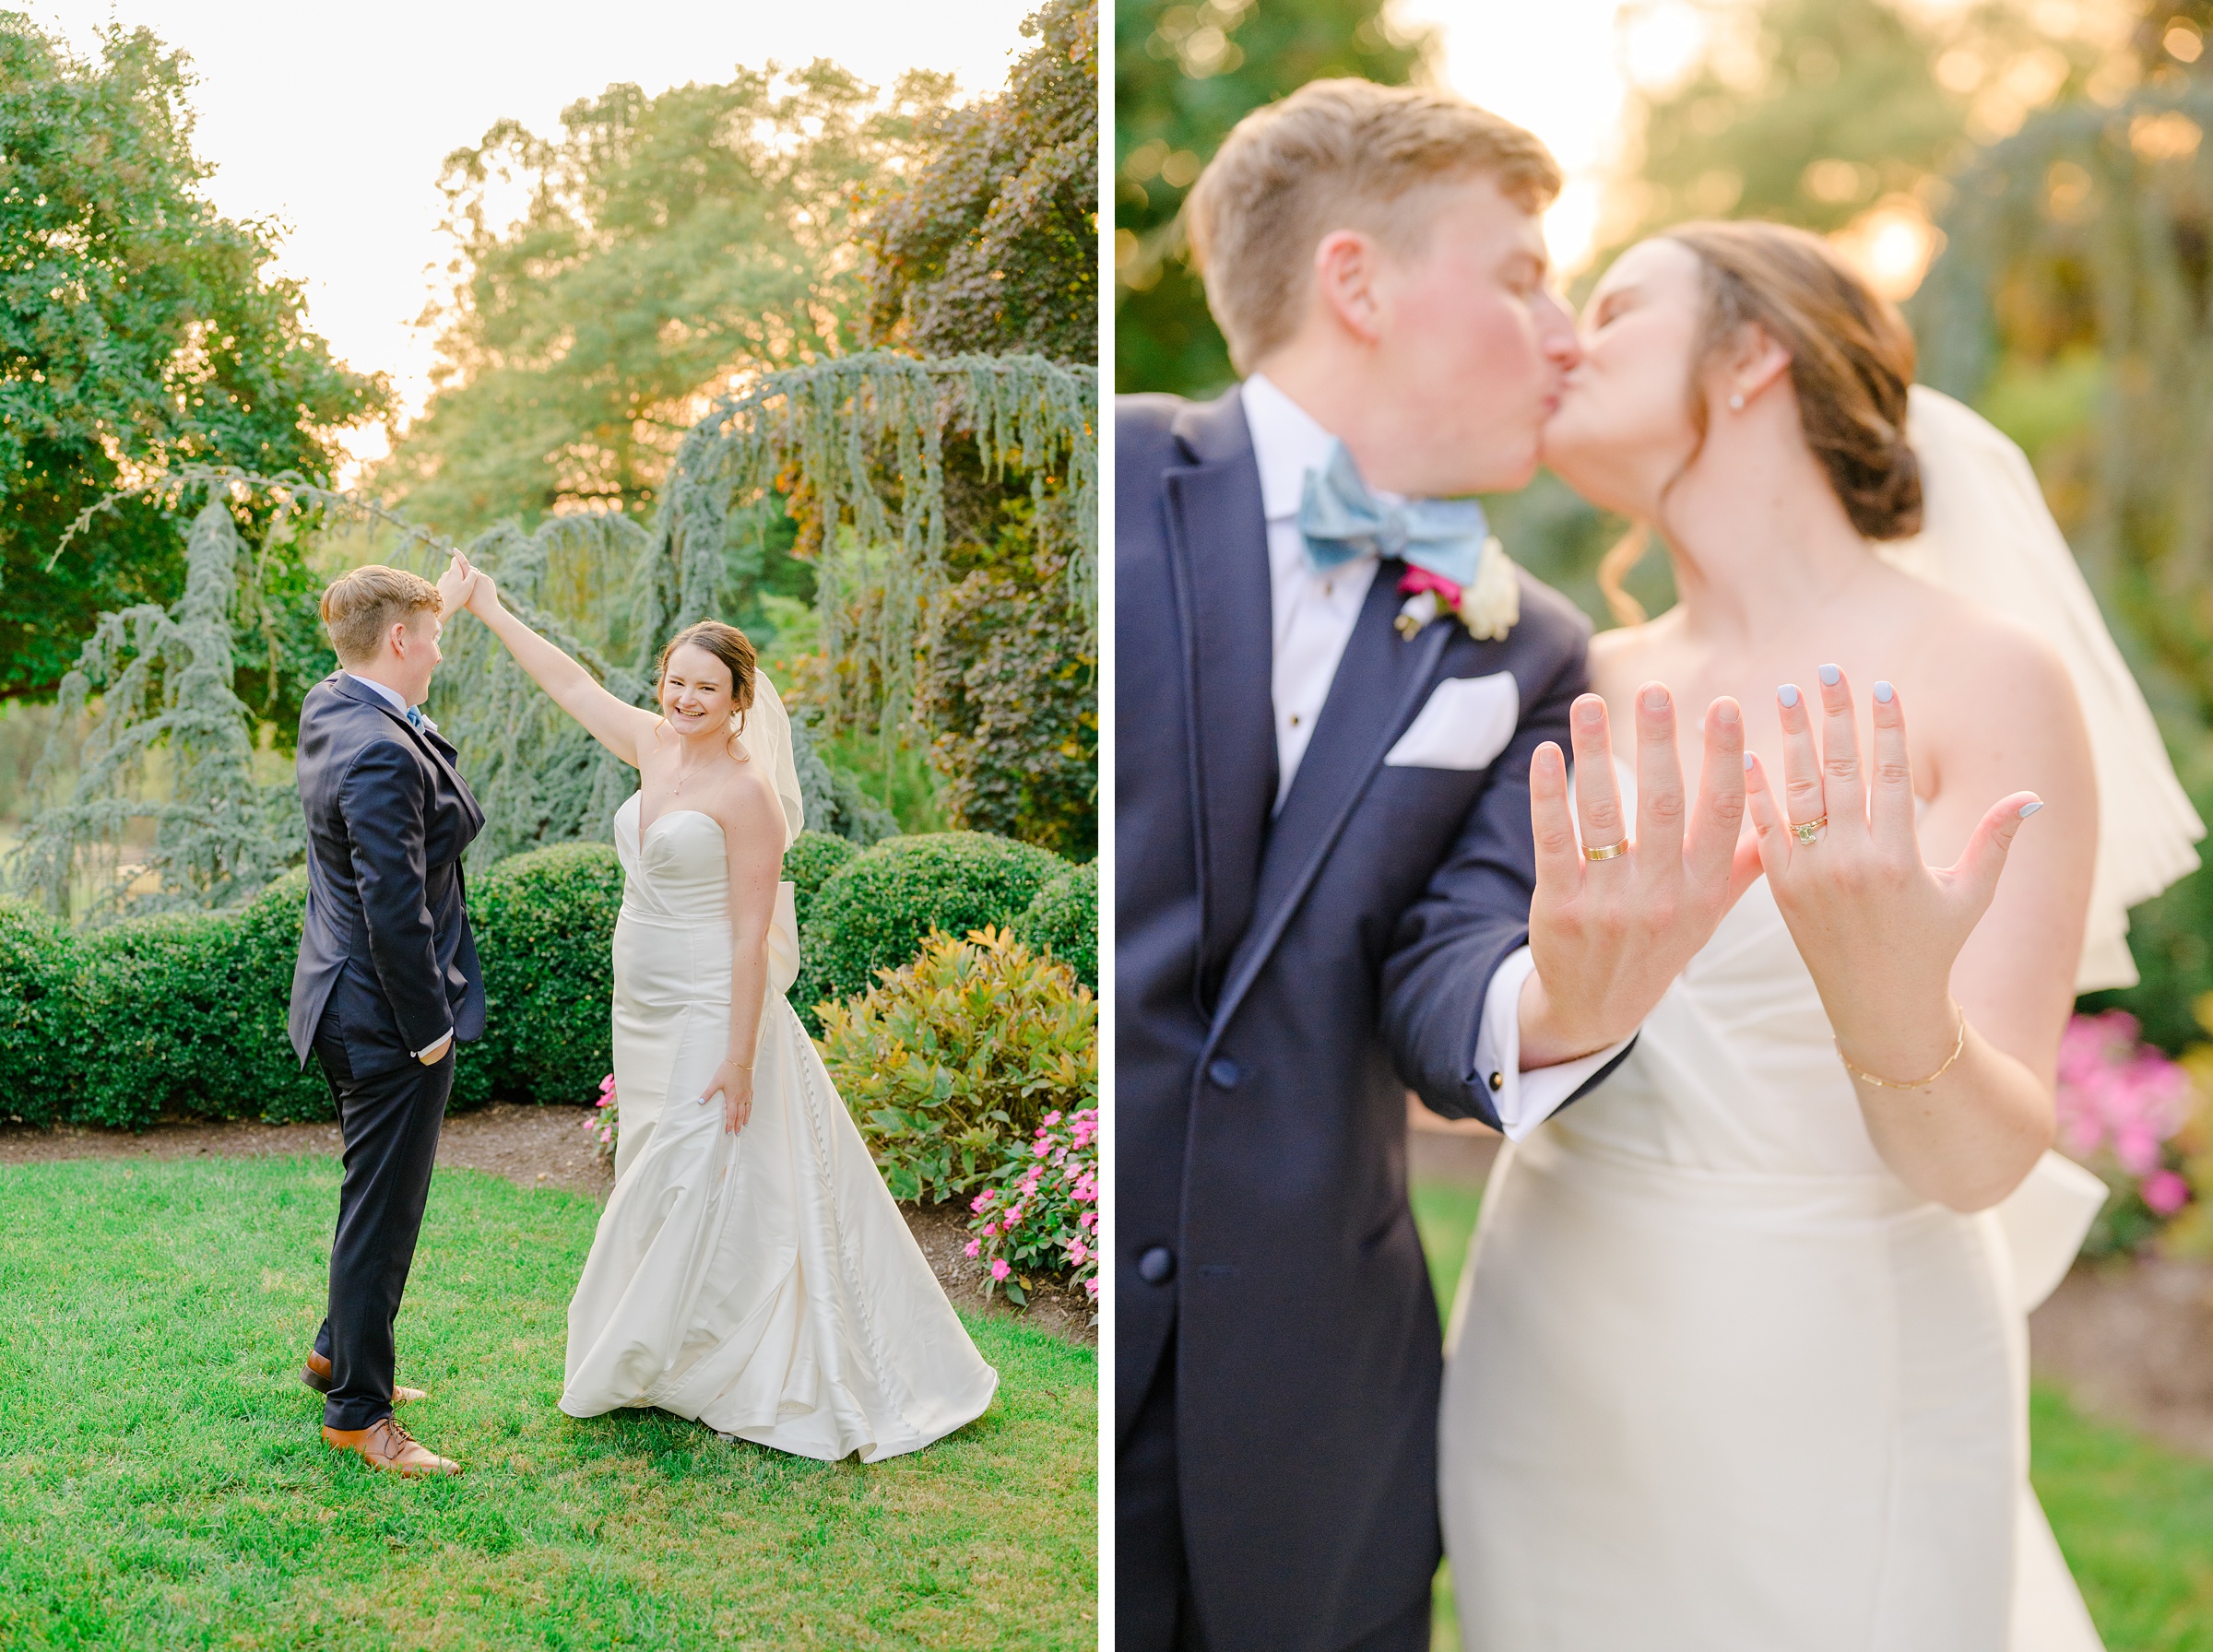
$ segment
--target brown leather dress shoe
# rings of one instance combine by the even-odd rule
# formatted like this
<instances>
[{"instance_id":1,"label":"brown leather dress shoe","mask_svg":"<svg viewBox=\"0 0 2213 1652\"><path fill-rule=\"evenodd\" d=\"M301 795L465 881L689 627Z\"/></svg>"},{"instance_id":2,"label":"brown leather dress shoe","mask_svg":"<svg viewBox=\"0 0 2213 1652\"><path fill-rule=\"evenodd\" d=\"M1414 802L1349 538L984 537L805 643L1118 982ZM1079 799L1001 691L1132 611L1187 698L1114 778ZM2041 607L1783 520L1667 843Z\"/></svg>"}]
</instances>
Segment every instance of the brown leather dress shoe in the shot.
<instances>
[{"instance_id":1,"label":"brown leather dress shoe","mask_svg":"<svg viewBox=\"0 0 2213 1652\"><path fill-rule=\"evenodd\" d=\"M331 1361L311 1350L307 1356L302 1377L302 1382L315 1391L327 1394L334 1383L334 1369ZM426 1391L415 1387L395 1385L391 1402L397 1405L427 1398Z\"/></svg>"},{"instance_id":2,"label":"brown leather dress shoe","mask_svg":"<svg viewBox=\"0 0 2213 1652\"><path fill-rule=\"evenodd\" d=\"M325 1425L322 1435L334 1447L357 1452L370 1467L408 1476L460 1473L460 1465L434 1454L416 1442L395 1419L387 1415L363 1431L341 1431Z\"/></svg>"}]
</instances>

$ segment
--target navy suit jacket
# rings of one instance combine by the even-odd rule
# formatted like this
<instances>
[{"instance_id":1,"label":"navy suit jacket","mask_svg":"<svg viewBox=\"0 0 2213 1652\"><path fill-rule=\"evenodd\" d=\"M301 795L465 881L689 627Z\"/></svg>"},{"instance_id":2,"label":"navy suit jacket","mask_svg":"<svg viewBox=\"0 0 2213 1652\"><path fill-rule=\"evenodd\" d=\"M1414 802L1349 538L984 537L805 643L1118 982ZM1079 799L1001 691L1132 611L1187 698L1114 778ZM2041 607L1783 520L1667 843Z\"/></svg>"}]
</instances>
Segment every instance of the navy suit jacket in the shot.
<instances>
[{"instance_id":1,"label":"navy suit jacket","mask_svg":"<svg viewBox=\"0 0 2213 1652\"><path fill-rule=\"evenodd\" d=\"M1440 1554L1435 1484L1441 1330L1406 1191L1404 1094L1410 1086L1437 1112L1497 1123L1474 1055L1485 992L1498 963L1525 943L1534 868L1526 779L1533 750L1546 738L1567 746L1569 703L1585 689L1588 621L1556 592L1523 577L1521 620L1504 641L1478 642L1448 615L1406 639L1394 628L1402 563L1387 560L1372 584L1281 813L1272 693L1271 581L1260 478L1238 393L1204 406L1149 395L1118 402L1117 454L1116 1289L1118 1434L1125 1436L1172 1340L1185 1554L1211 1646L1294 1652L1343 1646L1426 1599ZM1439 681L1506 672L1516 679L1520 726L1488 770L1462 772L1382 762ZM1139 1258L1165 1250L1174 1261L1166 1280L1141 1275Z\"/></svg>"},{"instance_id":2,"label":"navy suit jacket","mask_svg":"<svg viewBox=\"0 0 2213 1652\"><path fill-rule=\"evenodd\" d=\"M309 893L290 1006L290 1039L303 1066L326 1007L333 1009L348 1061L357 1077L393 1070L452 1029L458 1043L480 1037L484 1022L484 991L466 912L462 857L484 819L456 768L455 747L432 731L417 729L373 690L336 672L311 690L302 706L295 769L309 839Z\"/></svg>"}]
</instances>

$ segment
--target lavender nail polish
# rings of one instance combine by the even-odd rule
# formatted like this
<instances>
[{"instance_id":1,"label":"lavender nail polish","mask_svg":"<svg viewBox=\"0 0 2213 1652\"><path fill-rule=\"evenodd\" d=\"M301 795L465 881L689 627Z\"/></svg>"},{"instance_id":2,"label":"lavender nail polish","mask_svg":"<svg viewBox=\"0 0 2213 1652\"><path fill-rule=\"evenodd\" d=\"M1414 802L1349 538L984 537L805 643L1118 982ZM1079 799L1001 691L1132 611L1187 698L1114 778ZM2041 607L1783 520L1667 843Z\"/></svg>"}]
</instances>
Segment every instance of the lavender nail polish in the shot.
<instances>
[{"instance_id":1,"label":"lavender nail polish","mask_svg":"<svg viewBox=\"0 0 2213 1652\"><path fill-rule=\"evenodd\" d=\"M1781 704L1786 707L1795 707L1799 702L1799 691L1794 685L1786 684L1778 689L1778 697Z\"/></svg>"},{"instance_id":2,"label":"lavender nail polish","mask_svg":"<svg viewBox=\"0 0 2213 1652\"><path fill-rule=\"evenodd\" d=\"M1746 772L1750 772L1755 768L1757 761L1754 753L1748 751L1744 754L1744 766Z\"/></svg>"},{"instance_id":3,"label":"lavender nail polish","mask_svg":"<svg viewBox=\"0 0 2213 1652\"><path fill-rule=\"evenodd\" d=\"M2041 800L2036 800L2023 806L2018 812L2021 819L2025 819L2032 815L2045 806Z\"/></svg>"},{"instance_id":4,"label":"lavender nail polish","mask_svg":"<svg viewBox=\"0 0 2213 1652\"><path fill-rule=\"evenodd\" d=\"M1894 698L1894 689L1888 681L1877 681L1873 687L1873 696L1876 701L1882 703L1890 703Z\"/></svg>"},{"instance_id":5,"label":"lavender nail polish","mask_svg":"<svg viewBox=\"0 0 2213 1652\"><path fill-rule=\"evenodd\" d=\"M1833 665L1825 665L1819 667L1819 678L1824 686L1836 686L1840 679L1840 669Z\"/></svg>"}]
</instances>

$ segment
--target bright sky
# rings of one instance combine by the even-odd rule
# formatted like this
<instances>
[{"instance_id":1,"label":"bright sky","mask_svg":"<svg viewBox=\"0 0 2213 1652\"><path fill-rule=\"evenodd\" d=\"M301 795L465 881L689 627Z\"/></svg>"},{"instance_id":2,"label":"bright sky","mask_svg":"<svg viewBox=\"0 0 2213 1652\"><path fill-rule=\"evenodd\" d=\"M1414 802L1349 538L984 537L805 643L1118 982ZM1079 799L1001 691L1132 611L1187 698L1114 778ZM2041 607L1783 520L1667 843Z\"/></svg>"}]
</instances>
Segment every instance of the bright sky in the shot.
<instances>
[{"instance_id":1,"label":"bright sky","mask_svg":"<svg viewBox=\"0 0 2213 1652\"><path fill-rule=\"evenodd\" d=\"M1561 196L1548 215L1545 227L1556 263L1570 275L1586 260L1599 222L1605 175L1620 158L1625 109L1633 82L1662 86L1691 66L1704 38L1704 24L1688 0L1401 0L1391 15L1396 22L1442 26L1444 80L1464 96L1535 133L1546 143L1568 177Z\"/></svg>"},{"instance_id":2,"label":"bright sky","mask_svg":"<svg viewBox=\"0 0 2213 1652\"><path fill-rule=\"evenodd\" d=\"M419 408L429 388L432 340L413 326L450 252L438 233L437 172L446 153L477 141L495 120L512 115L540 135L557 132L560 109L614 82L634 81L651 94L688 81L724 80L735 65L797 65L826 55L877 86L915 66L955 74L964 98L998 91L1024 41L1017 30L1037 0L965 0L932 6L904 0L808 0L807 4L688 0L387 0L370 7L298 4L298 0L30 0L21 6L89 55L103 23L144 24L191 56L197 73L195 150L217 168L207 189L227 217L279 218L287 226L278 269L304 281L312 324L354 368L390 372L408 409ZM383 452L381 437L349 442L364 458Z\"/></svg>"}]
</instances>

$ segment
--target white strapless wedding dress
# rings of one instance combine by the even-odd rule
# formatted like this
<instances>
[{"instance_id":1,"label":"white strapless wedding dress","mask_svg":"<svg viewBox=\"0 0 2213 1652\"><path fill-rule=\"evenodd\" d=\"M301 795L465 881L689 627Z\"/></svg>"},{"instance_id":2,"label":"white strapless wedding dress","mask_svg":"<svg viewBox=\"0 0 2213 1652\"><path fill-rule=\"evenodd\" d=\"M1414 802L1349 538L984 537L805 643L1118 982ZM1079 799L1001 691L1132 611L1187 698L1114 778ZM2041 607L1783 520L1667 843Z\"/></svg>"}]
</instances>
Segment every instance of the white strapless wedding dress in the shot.
<instances>
[{"instance_id":1,"label":"white strapless wedding dress","mask_svg":"<svg viewBox=\"0 0 2213 1652\"><path fill-rule=\"evenodd\" d=\"M1498 1157L1450 1324L1441 1418L1441 1507L1464 1648L1476 1652L2093 1652L2101 1645L2027 1480L2027 1313L2062 1277L2105 1192L2095 1177L2053 1154L1998 1210L1965 1217L1913 1196L1873 1149L1810 976L1763 879L1745 895L1648 1021L1634 1051L1604 1085Z\"/></svg>"},{"instance_id":2,"label":"white strapless wedding dress","mask_svg":"<svg viewBox=\"0 0 2213 1652\"><path fill-rule=\"evenodd\" d=\"M779 889L751 1122L735 1137L724 1130L721 1103L701 1104L699 1091L728 1051L732 954L726 844L720 825L699 811L670 810L640 835L640 795L618 810L615 837L626 880L614 941L613 1050L620 1122L617 1178L571 1306L562 1410L582 1418L633 1405L657 1407L734 1436L811 1458L877 1460L922 1448L983 1413L995 1392L998 1374L978 1355L890 1196L812 1044L785 997L799 963L790 883Z\"/></svg>"}]
</instances>

